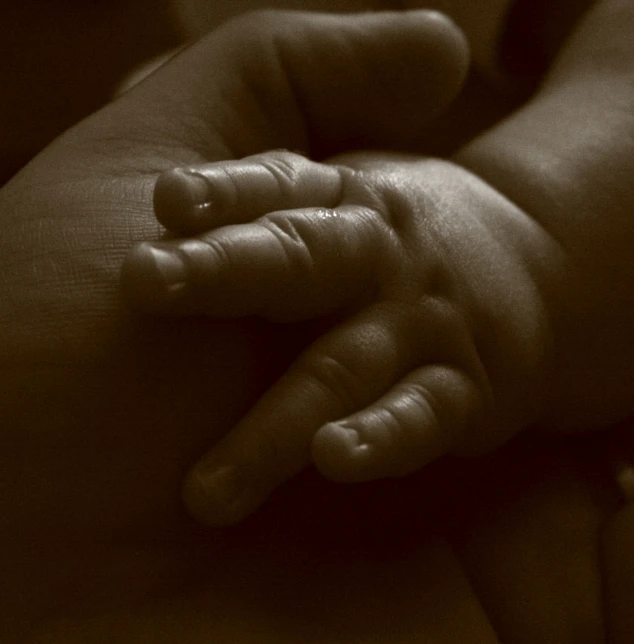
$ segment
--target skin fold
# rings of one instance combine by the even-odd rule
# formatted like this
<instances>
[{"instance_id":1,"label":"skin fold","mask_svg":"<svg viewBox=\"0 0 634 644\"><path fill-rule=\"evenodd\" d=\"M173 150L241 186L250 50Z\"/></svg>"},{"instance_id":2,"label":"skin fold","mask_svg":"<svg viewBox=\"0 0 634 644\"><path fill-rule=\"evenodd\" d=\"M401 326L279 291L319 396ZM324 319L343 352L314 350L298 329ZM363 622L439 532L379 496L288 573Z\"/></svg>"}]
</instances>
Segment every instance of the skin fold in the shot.
<instances>
[{"instance_id":1,"label":"skin fold","mask_svg":"<svg viewBox=\"0 0 634 644\"><path fill-rule=\"evenodd\" d=\"M317 467L333 480L356 481L408 474L446 452L469 453L497 445L539 417L549 364L546 349L550 341L547 315L537 278L531 269L532 256L538 255L549 275L559 268L559 247L512 204L474 176L447 162L379 153L339 156L340 166L309 164L295 154L279 153L246 159L230 179L220 175L240 199L248 199L252 183L255 208L268 206L266 191L274 190L274 212L241 225L221 227L195 239L163 243L157 261L150 259L155 246L140 246L129 258L123 273L131 302L174 312L202 313L213 316L258 315L275 320L291 320L323 315L348 306L353 312L310 347L186 483L186 497L197 515L213 523L234 521L262 500L265 493L307 464L311 451ZM178 251L185 270L173 287L166 287L160 265L168 252ZM294 199L302 206L302 193L322 207L285 209ZM234 212L249 220L249 210L233 203L224 216ZM233 499L228 487L236 487L241 479L243 499ZM224 166L218 164L200 169L214 178ZM269 187L270 173L278 177L276 189ZM222 188L218 207L222 221Z\"/></svg>"},{"instance_id":2,"label":"skin fold","mask_svg":"<svg viewBox=\"0 0 634 644\"><path fill-rule=\"evenodd\" d=\"M162 223L179 232L218 228L197 238L137 248L123 272L133 307L216 316L257 315L274 320L307 319L352 306L354 311L306 352L224 441L199 463L186 482L185 497L194 515L215 525L236 521L259 505L275 487L312 461L333 480L354 481L407 474L445 453L472 453L496 446L530 424L552 425L559 431L598 428L628 416L634 408L632 392L634 301L632 294L634 236L627 204L632 134L627 100L630 51L627 35L610 24L617 7L601 6L588 14L536 96L491 133L483 134L456 155L476 176L455 165L378 153L337 157L337 166L311 165L298 156L281 153L247 159L241 164L198 166L160 178L153 198ZM167 264L173 268L182 261L176 287L165 286ZM610 165L596 150L599 141L610 154ZM604 91L594 101L585 98L600 84ZM606 208L602 200L605 189L616 199ZM193 194L194 171L203 196ZM608 36L614 47L606 52L601 44ZM579 122L590 123L583 133L577 134ZM583 190L591 173L599 178ZM621 6L622 21L633 17ZM477 179L480 169L491 185ZM159 247L156 262L149 256Z\"/></svg>"},{"instance_id":3,"label":"skin fold","mask_svg":"<svg viewBox=\"0 0 634 644\"><path fill-rule=\"evenodd\" d=\"M298 29L297 16L244 19L207 38L145 83L67 133L23 170L0 194L5 232L2 238L2 391L2 507L6 543L1 562L9 592L1 601L13 641L192 641L294 642L313 632L338 641L411 641L412 633L425 633L431 641L492 641L546 636L554 641L600 641L604 630L597 544L603 521L619 502L606 477L596 475L583 449L536 442L467 466L437 468L394 488L332 488L309 472L271 502L267 511L222 534L200 528L184 513L177 492L184 473L215 437L227 432L320 329L307 324L283 330L256 320L224 323L198 317L179 322L131 318L119 296L119 269L132 244L161 236L152 211L152 188L159 173L178 166L238 158L279 147L302 149L302 127L282 137L276 111L257 110L258 100L267 105L266 87L246 96L240 80L251 64L239 55L256 34L255 60L271 62L265 44L275 32L285 43ZM368 147L386 147L395 131L380 130L377 123L361 123L358 138L371 134ZM535 546L545 573L527 579L521 554ZM492 517L508 549L502 549L471 511ZM312 145L335 154L345 127ZM551 623L532 619L552 605L552 596L562 602ZM313 133L337 120L315 111ZM350 88L363 106L376 86ZM474 494L479 490L514 490L500 506L500 497ZM328 92L332 114L342 113L332 97L349 104L351 96ZM458 499L452 522L439 511ZM512 530L519 514L532 529ZM362 30L384 43L385 31ZM543 493L534 495L536 477L544 484ZM498 471L482 488L470 486ZM537 581L550 579L548 597ZM390 70L369 57L373 70ZM459 528L461 544L452 537L452 526ZM283 83L271 86L278 101ZM478 573L476 563L485 559L489 565ZM359 125L353 110L348 130ZM433 513L435 496L444 503ZM511 602L508 588L520 589Z\"/></svg>"}]
</instances>

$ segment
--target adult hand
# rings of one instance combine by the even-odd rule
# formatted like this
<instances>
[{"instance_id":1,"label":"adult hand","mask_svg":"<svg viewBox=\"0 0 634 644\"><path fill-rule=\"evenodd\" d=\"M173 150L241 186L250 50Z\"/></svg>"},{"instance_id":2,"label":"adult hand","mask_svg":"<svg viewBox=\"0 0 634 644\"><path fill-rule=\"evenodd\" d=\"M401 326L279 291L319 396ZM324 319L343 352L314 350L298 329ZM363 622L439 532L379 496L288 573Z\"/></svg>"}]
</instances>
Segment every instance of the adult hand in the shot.
<instances>
[{"instance_id":1,"label":"adult hand","mask_svg":"<svg viewBox=\"0 0 634 644\"><path fill-rule=\"evenodd\" d=\"M156 513L193 451L205 435L214 438L254 394L254 372L281 349L266 344L274 338L259 326L257 331L198 320L189 326L134 324L118 301L119 271L125 253L135 241L160 236L152 214L151 192L158 172L166 168L196 161L232 158L272 147L327 149L363 140L377 146L406 141L410 125L440 109L459 88L467 64L462 37L449 22L435 14L387 14L341 18L313 15L270 13L238 20L189 50L147 82L64 135L38 157L3 190L3 334L0 348L5 441L2 469L9 480L21 480L15 495L3 498L5 516L31 518L66 531L70 523L95 531L126 516L139 526ZM367 111L367 103L386 84L395 90ZM30 475L17 477L27 463ZM210 387L219 404L208 399ZM26 461L17 463L21 449Z\"/></svg>"},{"instance_id":2,"label":"adult hand","mask_svg":"<svg viewBox=\"0 0 634 644\"><path fill-rule=\"evenodd\" d=\"M258 325L227 326L200 320L185 324L133 324L118 304L118 267L131 243L158 235L148 202L155 174L165 168L206 158L230 158L231 151L220 135L211 153L201 148L201 121L180 89L190 83L202 91L209 75L232 86L233 54L223 59L214 36L207 41L214 66L197 50L132 93L60 140L2 193L7 233L2 240L5 307L2 349L3 476L2 507L8 543L19 535L22 547L4 550L5 585L16 591L4 600L13 610L25 605L44 621L32 641L81 641L92 640L202 642L211 638L280 643L316 636L343 641L411 641L413 631L435 642L497 641L468 580L480 575L461 569L433 519L408 519L422 488L414 483L377 493L377 504L362 523L357 507L375 498L367 487L359 492L303 484L281 496L269 513L227 533L225 543L215 547L178 513L178 483L187 466L216 435L225 432L305 337L295 340ZM559 453L551 462L537 449L534 459L500 453L500 479L518 493L507 498L493 527L515 526L528 501L535 504L522 528L508 537L509 549L500 547L465 509L479 510L478 495L456 508L455 534L466 534L474 562L487 560L491 583L501 582L497 594L476 585L484 602L505 614L509 603L516 608L503 626L490 617L503 640L534 625L535 605L551 607L550 599L532 579L529 603L517 580L536 560L516 566L517 557L539 543L548 588L562 601L555 623L544 626L552 641L572 641L577 628L592 641L600 641L595 591L569 596L570 587L596 588L594 539L605 508L574 464L562 471ZM252 111L245 109L244 140L220 93L201 102L205 117L216 115L217 129L245 146L234 155L255 152L247 144ZM183 70L196 61L207 76L183 79ZM473 480L468 471L457 488L439 500L459 499L462 488ZM294 147L263 132L262 147ZM543 493L532 496L537 475L546 484ZM232 26L223 37L240 49ZM408 492L401 505L393 503L394 493ZM509 599L508 588L520 588L516 601ZM502 487L495 476L485 489ZM387 515L391 526L376 525Z\"/></svg>"},{"instance_id":3,"label":"adult hand","mask_svg":"<svg viewBox=\"0 0 634 644\"><path fill-rule=\"evenodd\" d=\"M166 539L186 540L199 533L180 508L179 489L185 470L208 444L234 424L307 337L307 332L279 331L255 322L223 324L200 319L174 324L132 319L119 301L119 269L133 242L160 237L152 212L151 194L157 174L169 167L202 161L234 158L273 147L285 147L325 154L362 143L379 147L408 143L412 128L442 108L458 90L466 70L466 49L461 35L445 18L423 12L336 17L290 13L259 13L230 24L181 55L160 72L60 138L3 188L0 198L2 216L0 381L2 494L0 504L6 535L3 562L16 592L5 598L6 614L56 612L55 597L66 603L82 597L100 575L127 560L142 588L153 585L164 561L179 568L165 548ZM107 595L118 586L101 581Z\"/></svg>"}]
</instances>

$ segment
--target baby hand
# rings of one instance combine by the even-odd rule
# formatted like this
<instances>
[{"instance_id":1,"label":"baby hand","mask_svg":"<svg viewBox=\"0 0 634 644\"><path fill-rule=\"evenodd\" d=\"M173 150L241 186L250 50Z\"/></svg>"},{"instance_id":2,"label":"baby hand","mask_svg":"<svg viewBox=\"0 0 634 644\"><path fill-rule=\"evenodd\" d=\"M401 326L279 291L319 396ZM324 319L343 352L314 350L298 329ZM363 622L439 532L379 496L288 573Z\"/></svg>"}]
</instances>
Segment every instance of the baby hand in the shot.
<instances>
[{"instance_id":1,"label":"baby hand","mask_svg":"<svg viewBox=\"0 0 634 644\"><path fill-rule=\"evenodd\" d=\"M185 484L185 499L191 511L202 520L214 524L234 523L258 507L275 488L313 461L322 474L336 481L359 481L407 474L446 453L470 453L495 446L539 417L549 324L531 258L537 254L546 262L557 260L550 238L525 214L474 175L448 162L400 155L367 153L341 156L329 164L317 164L291 152L277 151L240 160L172 170L161 176L155 188L155 210L162 223L179 232L207 231L195 237L136 246L124 267L123 280L131 303L141 310L174 314L203 314L222 317L256 315L277 321L301 320L345 310L345 318L307 349L239 424L192 469Z\"/></svg>"}]
</instances>

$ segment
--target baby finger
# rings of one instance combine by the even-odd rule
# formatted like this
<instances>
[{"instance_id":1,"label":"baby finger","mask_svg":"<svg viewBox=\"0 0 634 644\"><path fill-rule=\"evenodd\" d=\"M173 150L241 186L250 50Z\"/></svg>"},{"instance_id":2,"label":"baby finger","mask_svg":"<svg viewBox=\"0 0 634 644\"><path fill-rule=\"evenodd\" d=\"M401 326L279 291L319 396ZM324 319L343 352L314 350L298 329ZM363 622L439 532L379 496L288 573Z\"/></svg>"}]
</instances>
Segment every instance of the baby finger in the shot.
<instances>
[{"instance_id":1,"label":"baby finger","mask_svg":"<svg viewBox=\"0 0 634 644\"><path fill-rule=\"evenodd\" d=\"M193 239L140 244L131 253L124 265L122 276L124 288L133 307L145 311L173 314L205 314L218 317L257 315L276 321L305 319L328 313L360 300L375 288L377 261L392 237L380 215L371 209L358 206L342 206L336 209L316 208L272 213L249 224L224 227Z\"/></svg>"},{"instance_id":2,"label":"baby finger","mask_svg":"<svg viewBox=\"0 0 634 644\"><path fill-rule=\"evenodd\" d=\"M343 187L343 168L313 162L302 156L286 150L275 150L233 161L225 161L169 170L158 177L154 192L154 210L158 221L174 233L195 234L230 224L246 223L273 211L317 206L334 207L340 203Z\"/></svg>"},{"instance_id":3,"label":"baby finger","mask_svg":"<svg viewBox=\"0 0 634 644\"><path fill-rule=\"evenodd\" d=\"M353 482L400 476L412 473L431 461L449 452L462 442L463 437L481 425L486 396L463 370L444 364L431 364L413 371L374 404L346 418L326 424L314 436L312 446L313 459L320 472L334 481Z\"/></svg>"}]
</instances>

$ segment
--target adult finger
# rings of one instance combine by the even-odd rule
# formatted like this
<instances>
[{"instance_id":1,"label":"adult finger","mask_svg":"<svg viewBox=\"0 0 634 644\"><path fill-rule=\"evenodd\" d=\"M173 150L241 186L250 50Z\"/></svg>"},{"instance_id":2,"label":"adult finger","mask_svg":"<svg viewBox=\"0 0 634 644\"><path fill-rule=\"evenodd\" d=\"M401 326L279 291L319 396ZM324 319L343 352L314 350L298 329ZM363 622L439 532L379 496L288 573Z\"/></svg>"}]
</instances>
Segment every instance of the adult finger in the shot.
<instances>
[{"instance_id":1,"label":"adult finger","mask_svg":"<svg viewBox=\"0 0 634 644\"><path fill-rule=\"evenodd\" d=\"M192 161L242 157L268 149L284 148L301 150L316 158L356 147L407 147L428 119L447 105L461 87L469 63L465 38L449 19L434 11L377 12L349 15L335 15L265 10L234 19L171 60L162 69L118 100L122 110L131 102L143 106L143 115L128 133L135 140L160 137L162 151L181 145L193 152Z\"/></svg>"}]
</instances>

